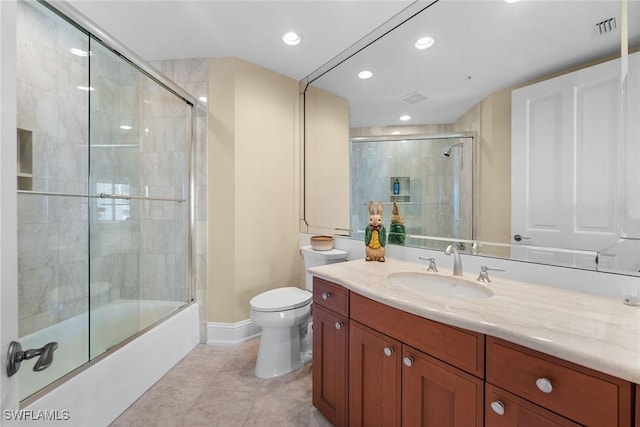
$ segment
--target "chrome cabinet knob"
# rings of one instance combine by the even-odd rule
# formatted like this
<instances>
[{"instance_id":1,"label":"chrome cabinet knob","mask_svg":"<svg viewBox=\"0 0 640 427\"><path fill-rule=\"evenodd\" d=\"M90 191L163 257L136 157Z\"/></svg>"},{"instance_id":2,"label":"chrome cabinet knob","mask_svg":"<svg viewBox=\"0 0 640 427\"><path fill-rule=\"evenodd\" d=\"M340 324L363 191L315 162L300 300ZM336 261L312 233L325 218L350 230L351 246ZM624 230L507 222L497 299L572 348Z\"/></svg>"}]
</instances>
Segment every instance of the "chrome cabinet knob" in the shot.
<instances>
[{"instance_id":1,"label":"chrome cabinet knob","mask_svg":"<svg viewBox=\"0 0 640 427\"><path fill-rule=\"evenodd\" d=\"M321 294L323 300L328 300L330 298L331 294L328 292L323 292L322 295Z\"/></svg>"},{"instance_id":2,"label":"chrome cabinet knob","mask_svg":"<svg viewBox=\"0 0 640 427\"><path fill-rule=\"evenodd\" d=\"M412 366L414 361L412 357L408 356L407 356L403 358L403 362L405 366L410 367Z\"/></svg>"},{"instance_id":3,"label":"chrome cabinet knob","mask_svg":"<svg viewBox=\"0 0 640 427\"><path fill-rule=\"evenodd\" d=\"M503 403L500 401L492 401L490 407L491 405L491 409L497 414L500 415L504 415L505 411L505 407Z\"/></svg>"},{"instance_id":4,"label":"chrome cabinet knob","mask_svg":"<svg viewBox=\"0 0 640 427\"><path fill-rule=\"evenodd\" d=\"M543 378L538 378L536 381L536 385L539 390L545 393L550 393L553 391L553 387L551 382L548 378L542 377Z\"/></svg>"},{"instance_id":5,"label":"chrome cabinet knob","mask_svg":"<svg viewBox=\"0 0 640 427\"><path fill-rule=\"evenodd\" d=\"M342 329L344 325L343 322L338 321L338 322L335 323L335 329L338 330Z\"/></svg>"},{"instance_id":6,"label":"chrome cabinet knob","mask_svg":"<svg viewBox=\"0 0 640 427\"><path fill-rule=\"evenodd\" d=\"M392 347L388 346L384 348L384 354L389 357L394 353L394 349Z\"/></svg>"}]
</instances>

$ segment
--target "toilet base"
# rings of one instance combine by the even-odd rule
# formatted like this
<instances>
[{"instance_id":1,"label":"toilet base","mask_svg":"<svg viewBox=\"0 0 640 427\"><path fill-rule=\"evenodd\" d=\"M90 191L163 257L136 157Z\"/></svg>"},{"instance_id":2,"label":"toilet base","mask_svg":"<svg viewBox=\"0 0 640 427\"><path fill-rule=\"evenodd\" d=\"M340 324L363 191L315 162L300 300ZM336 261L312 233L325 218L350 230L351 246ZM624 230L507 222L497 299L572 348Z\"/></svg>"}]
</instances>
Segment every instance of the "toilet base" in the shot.
<instances>
[{"instance_id":1,"label":"toilet base","mask_svg":"<svg viewBox=\"0 0 640 427\"><path fill-rule=\"evenodd\" d=\"M263 328L262 335L255 367L254 374L260 378L273 378L287 374L302 367L311 361L311 345L302 345L299 326L288 328ZM307 337L302 338L306 341Z\"/></svg>"}]
</instances>

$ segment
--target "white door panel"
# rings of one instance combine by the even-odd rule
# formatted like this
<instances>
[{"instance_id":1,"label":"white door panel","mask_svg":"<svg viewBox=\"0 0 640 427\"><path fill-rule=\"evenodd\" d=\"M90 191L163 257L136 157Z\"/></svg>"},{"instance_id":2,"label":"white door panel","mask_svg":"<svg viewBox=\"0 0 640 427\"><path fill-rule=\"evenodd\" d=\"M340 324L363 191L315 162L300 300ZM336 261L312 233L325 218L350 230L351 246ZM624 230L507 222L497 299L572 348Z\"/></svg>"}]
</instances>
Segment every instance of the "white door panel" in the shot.
<instances>
[{"instance_id":1,"label":"white door panel","mask_svg":"<svg viewBox=\"0 0 640 427\"><path fill-rule=\"evenodd\" d=\"M615 241L620 232L619 125L619 86L620 61L612 61L512 91L512 235L519 234L530 238L519 243L525 245L590 250L607 247ZM530 256L540 261L558 262L557 255L526 249ZM586 261L573 254L571 264L593 264L589 255Z\"/></svg>"},{"instance_id":2,"label":"white door panel","mask_svg":"<svg viewBox=\"0 0 640 427\"><path fill-rule=\"evenodd\" d=\"M625 79L623 105L624 129L622 154L623 158L623 188L622 237L640 239L640 118L640 52L629 56L628 69L627 73L623 75Z\"/></svg>"}]
</instances>

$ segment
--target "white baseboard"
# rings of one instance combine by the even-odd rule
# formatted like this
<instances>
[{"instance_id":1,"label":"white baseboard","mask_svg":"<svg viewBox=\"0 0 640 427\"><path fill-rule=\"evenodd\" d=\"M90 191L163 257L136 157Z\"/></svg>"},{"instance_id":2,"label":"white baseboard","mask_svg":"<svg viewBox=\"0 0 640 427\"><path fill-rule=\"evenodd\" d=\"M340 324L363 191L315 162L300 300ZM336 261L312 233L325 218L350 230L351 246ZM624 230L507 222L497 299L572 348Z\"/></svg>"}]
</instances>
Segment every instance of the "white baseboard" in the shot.
<instances>
[{"instance_id":1,"label":"white baseboard","mask_svg":"<svg viewBox=\"0 0 640 427\"><path fill-rule=\"evenodd\" d=\"M234 346L257 337L261 335L262 329L253 323L249 318L244 321L233 323L207 322L207 345Z\"/></svg>"}]
</instances>

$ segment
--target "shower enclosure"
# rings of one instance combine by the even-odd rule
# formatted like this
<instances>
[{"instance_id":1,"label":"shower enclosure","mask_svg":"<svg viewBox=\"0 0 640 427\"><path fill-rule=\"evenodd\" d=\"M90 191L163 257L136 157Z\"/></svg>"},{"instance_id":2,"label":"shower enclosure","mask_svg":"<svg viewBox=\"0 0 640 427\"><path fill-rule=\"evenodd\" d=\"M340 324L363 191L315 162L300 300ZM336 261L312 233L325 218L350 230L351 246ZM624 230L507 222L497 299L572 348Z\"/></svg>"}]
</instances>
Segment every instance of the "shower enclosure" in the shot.
<instances>
[{"instance_id":1,"label":"shower enclosure","mask_svg":"<svg viewBox=\"0 0 640 427\"><path fill-rule=\"evenodd\" d=\"M431 246L444 249L452 239L464 244L473 240L474 166L474 133L453 133L433 135L398 135L350 138L351 202L351 221L352 235L363 236L363 231L368 222L368 203L371 199L376 203L382 200L384 207L383 217L385 226L389 229L394 201L404 219L406 238L401 239L405 245L424 245L424 240L429 238Z\"/></svg>"},{"instance_id":2,"label":"shower enclosure","mask_svg":"<svg viewBox=\"0 0 640 427\"><path fill-rule=\"evenodd\" d=\"M191 241L190 180L192 111L195 101L109 44L42 2L18 1L17 44L18 243L19 281L19 342L23 349L39 348L50 342L58 342L50 367L38 373L32 370L37 358L23 361L20 371L20 399L25 399L69 373L108 352L192 300L190 273Z\"/></svg>"}]
</instances>

